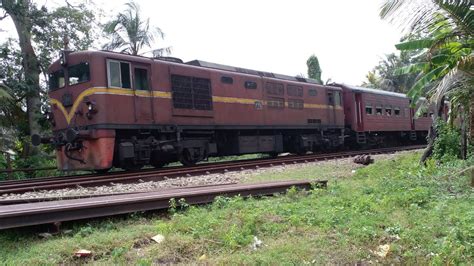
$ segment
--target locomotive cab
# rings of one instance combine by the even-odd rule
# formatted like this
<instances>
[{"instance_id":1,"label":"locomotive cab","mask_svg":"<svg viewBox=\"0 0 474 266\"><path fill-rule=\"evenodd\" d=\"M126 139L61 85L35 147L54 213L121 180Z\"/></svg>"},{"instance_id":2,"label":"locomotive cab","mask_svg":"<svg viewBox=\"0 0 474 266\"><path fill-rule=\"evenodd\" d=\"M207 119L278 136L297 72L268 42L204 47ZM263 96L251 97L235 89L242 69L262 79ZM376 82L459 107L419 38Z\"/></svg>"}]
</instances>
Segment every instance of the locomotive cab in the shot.
<instances>
[{"instance_id":1,"label":"locomotive cab","mask_svg":"<svg viewBox=\"0 0 474 266\"><path fill-rule=\"evenodd\" d=\"M100 75L99 66L91 55L91 52L74 52L62 51L59 59L50 66L48 75L50 107L45 116L49 121L53 130L53 136L49 137L32 136L32 144L48 143L54 146L56 150L58 168L62 170L100 169L111 169L113 153L115 130L94 129L92 125L104 118L108 106L96 97L93 92L95 88L105 87L103 82L96 77Z\"/></svg>"}]
</instances>

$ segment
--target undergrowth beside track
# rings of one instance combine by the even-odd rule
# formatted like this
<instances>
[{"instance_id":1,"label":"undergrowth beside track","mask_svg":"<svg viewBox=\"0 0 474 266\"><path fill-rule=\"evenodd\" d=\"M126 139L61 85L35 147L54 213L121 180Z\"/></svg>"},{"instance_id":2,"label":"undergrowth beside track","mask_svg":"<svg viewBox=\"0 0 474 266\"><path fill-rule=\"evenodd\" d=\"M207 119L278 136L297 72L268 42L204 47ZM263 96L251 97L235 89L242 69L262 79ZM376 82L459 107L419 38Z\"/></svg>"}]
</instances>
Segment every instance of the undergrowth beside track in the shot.
<instances>
[{"instance_id":1,"label":"undergrowth beside track","mask_svg":"<svg viewBox=\"0 0 474 266\"><path fill-rule=\"evenodd\" d=\"M157 263L264 264L343 264L360 262L418 264L472 264L474 251L474 200L469 176L455 173L473 164L473 160L467 161L455 161L439 166L432 161L425 168L418 165L419 153L406 154L359 169L349 178L331 178L327 189L318 189L308 192L289 190L287 194L264 199L219 198L211 205L197 207L189 206L171 208L169 216L134 214L124 218L68 224L72 232L41 240L36 234L22 230L0 231L0 262L7 265L32 264L111 263L147 265ZM298 178L317 176L322 170L312 166L271 175L261 174L256 180L287 177ZM80 248L91 250L94 256L87 259L75 259L72 253ZM163 234L166 239L158 245L149 239L156 234ZM384 246L390 248L385 256L376 255L377 248ZM251 246L255 236L264 243L255 250Z\"/></svg>"}]
</instances>

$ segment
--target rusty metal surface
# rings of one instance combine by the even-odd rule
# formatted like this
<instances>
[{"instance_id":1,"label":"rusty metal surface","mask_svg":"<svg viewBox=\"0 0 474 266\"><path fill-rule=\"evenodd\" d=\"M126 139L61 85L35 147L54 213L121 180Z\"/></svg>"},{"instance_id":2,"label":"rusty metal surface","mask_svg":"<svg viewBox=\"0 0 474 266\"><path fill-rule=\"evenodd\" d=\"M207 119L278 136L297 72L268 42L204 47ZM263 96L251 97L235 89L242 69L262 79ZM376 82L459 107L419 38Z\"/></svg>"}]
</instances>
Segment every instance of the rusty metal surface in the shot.
<instances>
[{"instance_id":1,"label":"rusty metal surface","mask_svg":"<svg viewBox=\"0 0 474 266\"><path fill-rule=\"evenodd\" d=\"M139 211L145 211L163 209L168 208L170 199L184 199L187 204L200 204L212 202L218 196L258 196L271 195L284 192L291 187L296 187L300 189L310 189L315 184L326 187L328 181L309 181L285 181L251 184L225 185L205 187L196 187L192 188L167 190L158 192L140 193L125 195L100 197L83 199L76 199L60 201L33 203L16 205L0 206L0 229L4 229L49 223L59 222L83 219L116 215Z\"/></svg>"},{"instance_id":2,"label":"rusty metal surface","mask_svg":"<svg viewBox=\"0 0 474 266\"><path fill-rule=\"evenodd\" d=\"M389 148L359 151L343 152L324 154L317 154L298 156L279 157L272 159L251 160L232 162L228 162L206 165L206 164L189 167L185 167L143 172L125 173L112 174L103 176L85 176L77 178L50 180L34 182L10 184L2 185L0 182L0 194L21 193L32 191L68 188L73 188L78 186L87 187L103 185L109 185L112 183L131 183L140 181L158 181L163 180L165 176L168 178L183 176L192 176L210 173L218 173L228 171L236 171L258 167L269 167L280 164L297 163L302 163L312 161L346 157L364 154L372 154L392 152L403 150L416 149L424 147L424 145L418 145L416 146Z\"/></svg>"},{"instance_id":3,"label":"rusty metal surface","mask_svg":"<svg viewBox=\"0 0 474 266\"><path fill-rule=\"evenodd\" d=\"M60 197L30 198L12 199L0 200L0 205L7 205L22 204L42 202L52 201L69 200L74 199L91 198L109 196L125 195L143 193L147 193L159 191L170 190L169 189L161 189L146 191L121 192L115 193L108 193L100 194L84 195L64 196ZM238 184L234 182L231 182L226 184L221 184L192 186L193 188L202 187L208 187L225 185ZM185 186L181 188L186 188Z\"/></svg>"}]
</instances>

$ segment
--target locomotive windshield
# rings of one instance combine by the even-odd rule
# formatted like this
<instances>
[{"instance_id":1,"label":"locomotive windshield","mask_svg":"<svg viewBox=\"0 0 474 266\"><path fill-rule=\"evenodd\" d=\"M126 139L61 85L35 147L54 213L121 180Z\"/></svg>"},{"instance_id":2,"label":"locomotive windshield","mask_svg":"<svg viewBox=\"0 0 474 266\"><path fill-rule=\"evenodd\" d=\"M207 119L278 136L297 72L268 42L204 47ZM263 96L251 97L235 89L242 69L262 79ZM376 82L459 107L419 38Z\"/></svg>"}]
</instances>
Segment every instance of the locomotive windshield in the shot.
<instances>
[{"instance_id":1,"label":"locomotive windshield","mask_svg":"<svg viewBox=\"0 0 474 266\"><path fill-rule=\"evenodd\" d=\"M49 86L50 90L60 89L66 85L66 77L65 72L67 72L67 85L70 86L80 83L86 82L90 80L90 71L88 62L84 62L74 65L70 66L65 69L62 69L49 74Z\"/></svg>"},{"instance_id":2,"label":"locomotive windshield","mask_svg":"<svg viewBox=\"0 0 474 266\"><path fill-rule=\"evenodd\" d=\"M49 86L50 90L53 90L64 87L65 83L65 77L63 69L59 70L49 74Z\"/></svg>"},{"instance_id":3,"label":"locomotive windshield","mask_svg":"<svg viewBox=\"0 0 474 266\"><path fill-rule=\"evenodd\" d=\"M67 69L68 73L68 85L72 85L80 83L89 81L90 79L90 74L89 65L86 61L86 63L82 63L68 67Z\"/></svg>"}]
</instances>

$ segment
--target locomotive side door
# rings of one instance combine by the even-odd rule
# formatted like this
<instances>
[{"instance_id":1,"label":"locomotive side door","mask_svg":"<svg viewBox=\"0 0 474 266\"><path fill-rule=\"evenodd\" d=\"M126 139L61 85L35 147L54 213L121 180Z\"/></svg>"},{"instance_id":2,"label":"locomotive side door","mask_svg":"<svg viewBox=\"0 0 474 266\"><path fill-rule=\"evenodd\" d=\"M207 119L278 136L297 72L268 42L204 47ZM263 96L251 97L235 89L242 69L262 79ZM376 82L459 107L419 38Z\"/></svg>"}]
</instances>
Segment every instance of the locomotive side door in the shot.
<instances>
[{"instance_id":1,"label":"locomotive side door","mask_svg":"<svg viewBox=\"0 0 474 266\"><path fill-rule=\"evenodd\" d=\"M363 114L362 98L362 94L360 93L355 93L355 107L356 121L356 125L357 131L363 131Z\"/></svg>"},{"instance_id":2,"label":"locomotive side door","mask_svg":"<svg viewBox=\"0 0 474 266\"><path fill-rule=\"evenodd\" d=\"M150 65L144 64L133 64L131 69L132 75L133 86L134 96L134 102L135 122L138 124L149 124L154 123L153 96L153 90L152 90ZM116 108L120 108L119 106Z\"/></svg>"},{"instance_id":3,"label":"locomotive side door","mask_svg":"<svg viewBox=\"0 0 474 266\"><path fill-rule=\"evenodd\" d=\"M327 121L328 125L335 125L336 123L336 95L337 97L336 92L337 91L328 89L327 92Z\"/></svg>"}]
</instances>

